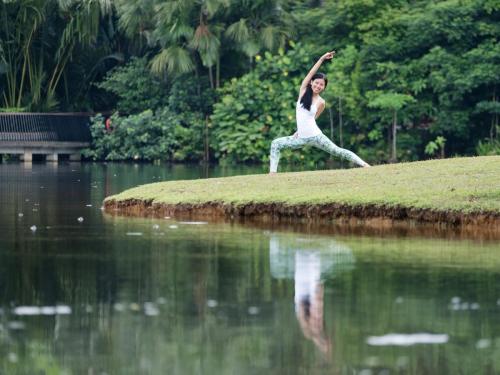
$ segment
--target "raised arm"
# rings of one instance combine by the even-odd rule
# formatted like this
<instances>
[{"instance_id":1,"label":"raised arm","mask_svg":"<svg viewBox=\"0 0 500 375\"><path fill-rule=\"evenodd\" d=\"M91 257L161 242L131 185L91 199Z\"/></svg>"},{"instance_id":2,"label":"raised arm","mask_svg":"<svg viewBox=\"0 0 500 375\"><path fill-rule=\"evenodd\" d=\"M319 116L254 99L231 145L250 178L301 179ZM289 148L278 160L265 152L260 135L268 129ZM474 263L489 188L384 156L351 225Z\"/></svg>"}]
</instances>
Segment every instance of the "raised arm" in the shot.
<instances>
[{"instance_id":1,"label":"raised arm","mask_svg":"<svg viewBox=\"0 0 500 375\"><path fill-rule=\"evenodd\" d=\"M324 54L315 64L303 80L301 84L300 90L299 93L299 97L301 97L304 93L311 80L314 75L318 70L324 61L332 59L335 54L335 51L331 51Z\"/></svg>"}]
</instances>

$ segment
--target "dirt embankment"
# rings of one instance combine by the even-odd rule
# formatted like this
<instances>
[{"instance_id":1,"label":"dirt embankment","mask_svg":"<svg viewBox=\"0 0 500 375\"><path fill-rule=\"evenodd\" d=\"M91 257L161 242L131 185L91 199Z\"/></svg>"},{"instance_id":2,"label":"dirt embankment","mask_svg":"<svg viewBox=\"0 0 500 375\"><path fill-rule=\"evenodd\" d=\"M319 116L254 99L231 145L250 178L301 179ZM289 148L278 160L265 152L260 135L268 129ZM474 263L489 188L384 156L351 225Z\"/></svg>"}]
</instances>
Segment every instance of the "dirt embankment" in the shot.
<instances>
[{"instance_id":1,"label":"dirt embankment","mask_svg":"<svg viewBox=\"0 0 500 375\"><path fill-rule=\"evenodd\" d=\"M132 199L117 202L113 200L106 201L104 206L107 213L131 216L154 217L168 216L179 217L245 218L269 219L273 220L304 219L308 221L323 221L327 220L348 221L362 221L368 224L389 225L400 222L437 224L455 227L468 226L487 228L500 231L500 213L496 212L465 213L453 211L441 211L429 209L424 209L370 205L320 204L287 205L278 203L251 203L237 206L218 202L208 202L200 204L154 204L150 201L145 201Z\"/></svg>"}]
</instances>

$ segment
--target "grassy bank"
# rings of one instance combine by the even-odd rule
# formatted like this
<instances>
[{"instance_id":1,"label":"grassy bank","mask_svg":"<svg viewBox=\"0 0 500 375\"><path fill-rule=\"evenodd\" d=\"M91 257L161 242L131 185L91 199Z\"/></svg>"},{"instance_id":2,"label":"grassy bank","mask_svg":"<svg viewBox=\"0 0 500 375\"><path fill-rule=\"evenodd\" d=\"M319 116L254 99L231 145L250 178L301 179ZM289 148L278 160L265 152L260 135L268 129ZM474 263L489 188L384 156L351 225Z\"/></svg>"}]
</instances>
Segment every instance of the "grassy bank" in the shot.
<instances>
[{"instance_id":1,"label":"grassy bank","mask_svg":"<svg viewBox=\"0 0 500 375\"><path fill-rule=\"evenodd\" d=\"M189 207L189 210L206 205L221 205L228 208L268 206L267 210L276 211L276 207L286 208L301 207L305 210L312 207L355 207L359 209L368 208L373 211L378 208L441 212L450 212L462 214L488 213L500 218L500 156L460 158L385 165L364 169L335 170L289 173L283 173L275 175L256 175L181 181L172 181L143 185L106 198L104 207L118 209L142 204L146 207ZM372 211L373 216L384 216L383 211L378 215ZM247 211L256 212L255 208Z\"/></svg>"}]
</instances>

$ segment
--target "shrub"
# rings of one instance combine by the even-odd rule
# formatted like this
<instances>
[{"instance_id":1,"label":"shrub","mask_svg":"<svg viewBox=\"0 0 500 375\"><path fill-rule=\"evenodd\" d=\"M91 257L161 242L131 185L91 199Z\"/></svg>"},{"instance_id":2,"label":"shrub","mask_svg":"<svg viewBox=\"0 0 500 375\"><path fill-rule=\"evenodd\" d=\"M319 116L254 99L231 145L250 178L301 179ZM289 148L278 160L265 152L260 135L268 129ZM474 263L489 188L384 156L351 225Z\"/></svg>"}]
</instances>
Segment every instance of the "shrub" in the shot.
<instances>
[{"instance_id":1,"label":"shrub","mask_svg":"<svg viewBox=\"0 0 500 375\"><path fill-rule=\"evenodd\" d=\"M285 53L282 49L276 56L266 52L263 56L256 55L256 65L254 70L238 79L234 78L219 90L220 100L214 106L214 110L211 119L213 128L212 147L215 151L215 157L233 162L252 161L267 161L271 141L275 138L292 134L296 131L295 116L295 106L301 81L314 62L312 56L318 55L301 46L292 46L296 47ZM294 152L293 156L295 160L301 159L298 154ZM291 154L284 153L284 158L288 159Z\"/></svg>"},{"instance_id":2,"label":"shrub","mask_svg":"<svg viewBox=\"0 0 500 375\"><path fill-rule=\"evenodd\" d=\"M488 139L483 142L484 141L479 141L476 147L476 151L479 156L498 155L500 155L500 141L496 140L490 140Z\"/></svg>"},{"instance_id":3,"label":"shrub","mask_svg":"<svg viewBox=\"0 0 500 375\"><path fill-rule=\"evenodd\" d=\"M168 102L168 86L159 78L154 76L149 69L147 59L134 57L126 65L115 68L110 71L102 82L96 84L96 86L114 94L118 98L117 103L117 110L122 113L133 114L139 113L147 109L153 110L166 106Z\"/></svg>"},{"instance_id":4,"label":"shrub","mask_svg":"<svg viewBox=\"0 0 500 375\"><path fill-rule=\"evenodd\" d=\"M94 160L111 160L115 161L128 160L187 160L198 159L203 155L202 130L204 126L203 119L195 114L190 114L181 116L173 113L166 107L154 113L150 109L138 114L122 117L115 113L111 118L111 131L106 130L104 117L100 114L92 119L91 132L93 140L90 148L84 150L84 155Z\"/></svg>"}]
</instances>

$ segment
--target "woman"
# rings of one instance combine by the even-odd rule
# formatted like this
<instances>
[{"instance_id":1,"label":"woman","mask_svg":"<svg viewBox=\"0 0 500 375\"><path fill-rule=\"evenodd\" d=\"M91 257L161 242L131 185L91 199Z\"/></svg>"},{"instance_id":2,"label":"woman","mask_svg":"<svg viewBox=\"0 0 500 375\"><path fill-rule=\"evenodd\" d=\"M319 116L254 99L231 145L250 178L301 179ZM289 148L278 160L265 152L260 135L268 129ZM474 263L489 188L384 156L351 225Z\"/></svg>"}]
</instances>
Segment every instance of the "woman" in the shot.
<instances>
[{"instance_id":1,"label":"woman","mask_svg":"<svg viewBox=\"0 0 500 375\"><path fill-rule=\"evenodd\" d=\"M306 145L311 145L321 149L332 154L348 160L362 167L370 167L368 164L351 151L338 147L321 132L317 125L315 120L320 116L325 107L325 100L318 95L326 88L328 81L325 75L317 72L322 63L333 58L335 51L331 51L324 54L316 63L309 72L302 82L299 93L299 98L296 105L297 132L292 136L278 138L272 141L270 156L270 173L276 173L280 156L280 151L284 148L300 148Z\"/></svg>"}]
</instances>

